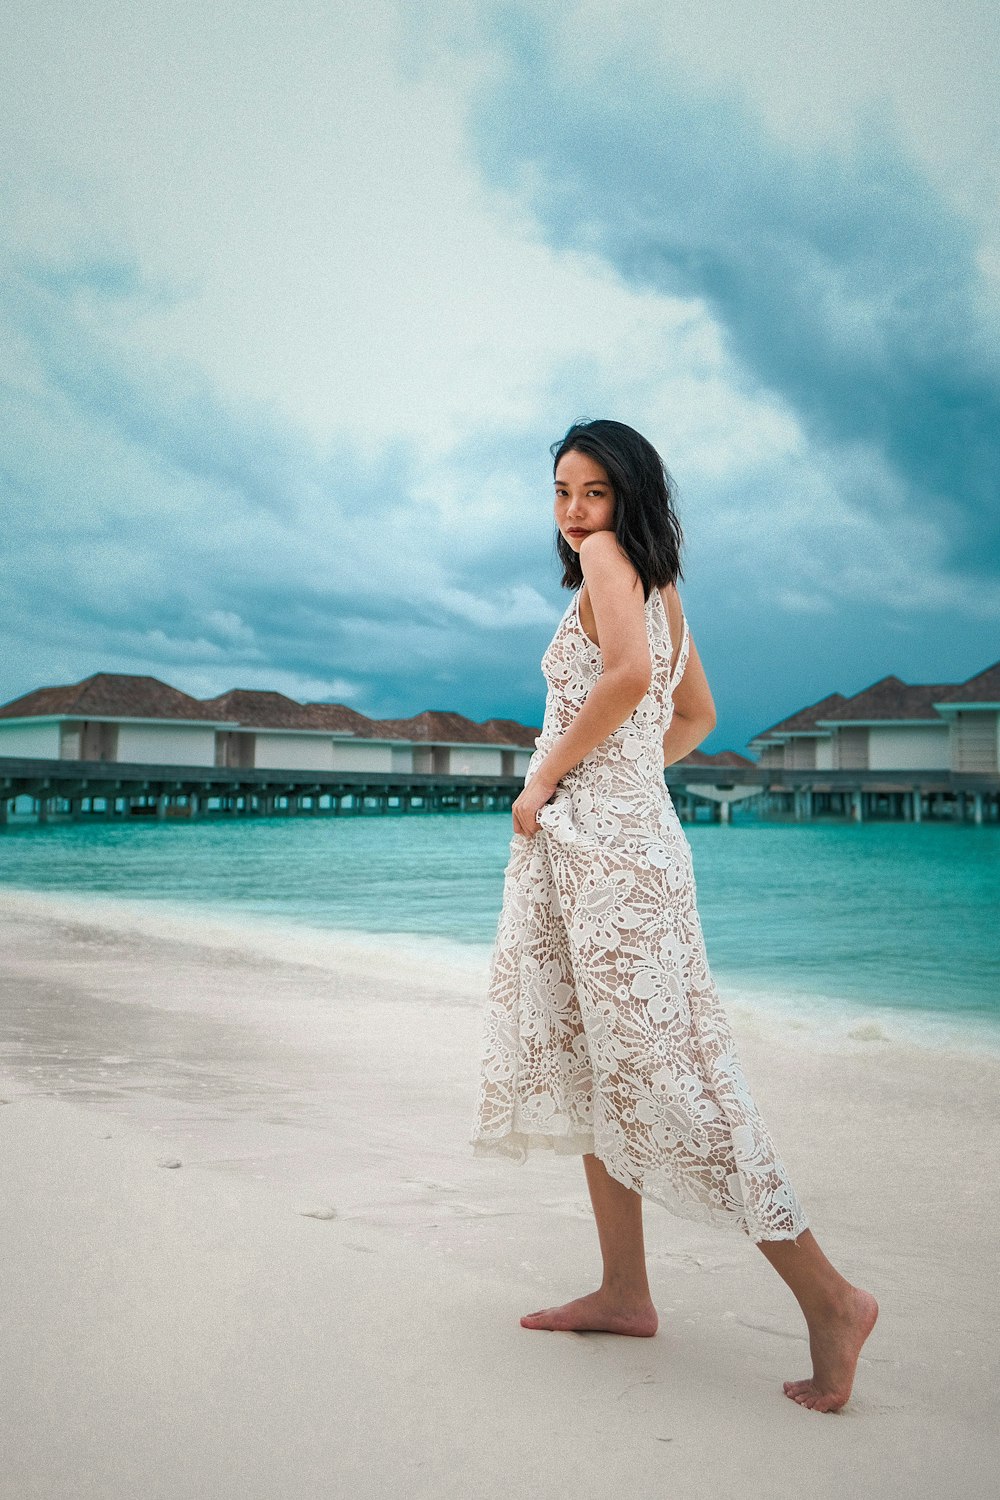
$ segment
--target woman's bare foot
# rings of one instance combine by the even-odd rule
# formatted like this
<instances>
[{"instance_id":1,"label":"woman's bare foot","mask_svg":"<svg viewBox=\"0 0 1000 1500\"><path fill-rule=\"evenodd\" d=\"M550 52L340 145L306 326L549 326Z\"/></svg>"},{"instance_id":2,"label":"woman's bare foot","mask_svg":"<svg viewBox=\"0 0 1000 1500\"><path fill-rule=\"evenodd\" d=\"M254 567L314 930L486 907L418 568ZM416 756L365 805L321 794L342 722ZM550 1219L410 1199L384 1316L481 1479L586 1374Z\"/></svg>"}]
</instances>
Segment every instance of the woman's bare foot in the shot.
<instances>
[{"instance_id":1,"label":"woman's bare foot","mask_svg":"<svg viewBox=\"0 0 1000 1500\"><path fill-rule=\"evenodd\" d=\"M626 1303L614 1298L607 1292L600 1290L557 1307L548 1308L522 1317L519 1321L524 1328L552 1331L601 1331L637 1337L651 1337L657 1332L658 1316L652 1302Z\"/></svg>"},{"instance_id":2,"label":"woman's bare foot","mask_svg":"<svg viewBox=\"0 0 1000 1500\"><path fill-rule=\"evenodd\" d=\"M813 1361L812 1379L783 1382L785 1395L799 1404L821 1412L835 1412L845 1405L850 1395L860 1351L875 1324L878 1314L878 1304L872 1294L853 1286L844 1303L821 1316L817 1315L809 1324L810 1350Z\"/></svg>"}]
</instances>

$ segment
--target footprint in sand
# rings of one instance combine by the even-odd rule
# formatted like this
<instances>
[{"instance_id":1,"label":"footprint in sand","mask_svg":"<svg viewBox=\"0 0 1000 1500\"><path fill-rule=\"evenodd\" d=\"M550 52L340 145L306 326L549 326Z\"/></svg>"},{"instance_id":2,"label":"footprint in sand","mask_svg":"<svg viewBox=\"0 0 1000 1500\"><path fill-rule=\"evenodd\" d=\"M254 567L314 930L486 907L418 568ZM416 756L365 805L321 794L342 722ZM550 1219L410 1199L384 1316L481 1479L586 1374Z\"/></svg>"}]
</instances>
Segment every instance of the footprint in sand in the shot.
<instances>
[{"instance_id":1,"label":"footprint in sand","mask_svg":"<svg viewBox=\"0 0 1000 1500\"><path fill-rule=\"evenodd\" d=\"M329 1205L318 1205L299 1208L297 1211L300 1215L322 1220L330 1220L336 1218L336 1209Z\"/></svg>"}]
</instances>

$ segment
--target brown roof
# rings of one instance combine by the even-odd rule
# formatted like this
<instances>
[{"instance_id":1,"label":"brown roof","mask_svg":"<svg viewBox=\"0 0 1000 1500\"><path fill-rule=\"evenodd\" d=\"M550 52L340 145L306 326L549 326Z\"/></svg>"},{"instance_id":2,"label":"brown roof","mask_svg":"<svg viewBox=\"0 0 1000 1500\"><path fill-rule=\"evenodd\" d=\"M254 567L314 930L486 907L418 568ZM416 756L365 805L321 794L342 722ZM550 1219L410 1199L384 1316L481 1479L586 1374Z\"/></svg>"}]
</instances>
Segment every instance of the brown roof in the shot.
<instances>
[{"instance_id":1,"label":"brown roof","mask_svg":"<svg viewBox=\"0 0 1000 1500\"><path fill-rule=\"evenodd\" d=\"M675 765L709 766L724 768L754 767L756 763L752 760L735 751L727 750L710 754L694 748Z\"/></svg>"},{"instance_id":2,"label":"brown roof","mask_svg":"<svg viewBox=\"0 0 1000 1500\"><path fill-rule=\"evenodd\" d=\"M308 716L309 727L343 733L351 733L363 738L379 738L380 721L372 719L342 704L309 702L303 706L303 713Z\"/></svg>"},{"instance_id":3,"label":"brown roof","mask_svg":"<svg viewBox=\"0 0 1000 1500\"><path fill-rule=\"evenodd\" d=\"M483 726L460 714L446 711L425 711L406 719L395 719L375 721L392 736L415 741L454 743L494 743Z\"/></svg>"},{"instance_id":4,"label":"brown roof","mask_svg":"<svg viewBox=\"0 0 1000 1500\"><path fill-rule=\"evenodd\" d=\"M997 662L964 682L942 690L935 701L939 702L974 703L1000 702L1000 662Z\"/></svg>"},{"instance_id":5,"label":"brown roof","mask_svg":"<svg viewBox=\"0 0 1000 1500\"><path fill-rule=\"evenodd\" d=\"M898 677L891 675L876 682L847 700L841 705L822 715L823 719L835 722L879 720L920 720L937 719L941 717L933 707L934 701L943 701L942 694L951 691L952 684L912 685L902 682Z\"/></svg>"},{"instance_id":6,"label":"brown roof","mask_svg":"<svg viewBox=\"0 0 1000 1500\"><path fill-rule=\"evenodd\" d=\"M779 733L802 732L816 728L817 719L829 717L831 712L848 701L841 693L835 692L814 704L799 710L765 730L761 731L753 737L754 741L759 740L766 736Z\"/></svg>"},{"instance_id":7,"label":"brown roof","mask_svg":"<svg viewBox=\"0 0 1000 1500\"><path fill-rule=\"evenodd\" d=\"M151 676L135 676L126 674L98 673L74 685L49 687L36 690L0 707L1 717L22 717L58 714L85 717L103 717L210 721L217 717L206 704Z\"/></svg>"},{"instance_id":8,"label":"brown roof","mask_svg":"<svg viewBox=\"0 0 1000 1500\"><path fill-rule=\"evenodd\" d=\"M383 740L391 740L408 741L414 738L408 727L410 720L377 719L370 720L371 726L370 734L363 736Z\"/></svg>"},{"instance_id":9,"label":"brown roof","mask_svg":"<svg viewBox=\"0 0 1000 1500\"><path fill-rule=\"evenodd\" d=\"M385 738L395 738L417 742L460 743L476 743L533 748L535 739L540 733L539 729L504 719L490 719L480 724L459 714L445 711L425 711L408 719L371 720L372 730Z\"/></svg>"},{"instance_id":10,"label":"brown roof","mask_svg":"<svg viewBox=\"0 0 1000 1500\"><path fill-rule=\"evenodd\" d=\"M513 720L492 718L484 721L482 728L488 731L493 743L534 748L535 739L541 734L540 728L527 726Z\"/></svg>"},{"instance_id":11,"label":"brown roof","mask_svg":"<svg viewBox=\"0 0 1000 1500\"><path fill-rule=\"evenodd\" d=\"M279 693L270 691L232 689L212 699L203 700L205 708L221 719L234 720L248 727L291 728L312 728L302 704Z\"/></svg>"}]
</instances>

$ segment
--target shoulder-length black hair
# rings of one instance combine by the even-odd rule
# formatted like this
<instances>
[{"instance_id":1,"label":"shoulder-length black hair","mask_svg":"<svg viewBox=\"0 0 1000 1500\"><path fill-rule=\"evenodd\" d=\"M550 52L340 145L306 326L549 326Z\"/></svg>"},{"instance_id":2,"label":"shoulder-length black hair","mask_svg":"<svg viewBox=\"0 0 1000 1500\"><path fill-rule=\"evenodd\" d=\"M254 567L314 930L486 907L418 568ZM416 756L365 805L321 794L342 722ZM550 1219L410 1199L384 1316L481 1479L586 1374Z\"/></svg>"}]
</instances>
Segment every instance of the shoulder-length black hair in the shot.
<instances>
[{"instance_id":1,"label":"shoulder-length black hair","mask_svg":"<svg viewBox=\"0 0 1000 1500\"><path fill-rule=\"evenodd\" d=\"M683 580L680 556L684 536L675 510L676 487L657 451L639 432L622 423L608 419L579 420L570 427L563 438L552 446L553 474L564 454L576 450L596 460L606 471L614 493L613 526L619 545L632 562L642 582L646 601L652 589ZM562 586L578 588L584 580L578 555L558 531L555 546L563 567Z\"/></svg>"}]
</instances>

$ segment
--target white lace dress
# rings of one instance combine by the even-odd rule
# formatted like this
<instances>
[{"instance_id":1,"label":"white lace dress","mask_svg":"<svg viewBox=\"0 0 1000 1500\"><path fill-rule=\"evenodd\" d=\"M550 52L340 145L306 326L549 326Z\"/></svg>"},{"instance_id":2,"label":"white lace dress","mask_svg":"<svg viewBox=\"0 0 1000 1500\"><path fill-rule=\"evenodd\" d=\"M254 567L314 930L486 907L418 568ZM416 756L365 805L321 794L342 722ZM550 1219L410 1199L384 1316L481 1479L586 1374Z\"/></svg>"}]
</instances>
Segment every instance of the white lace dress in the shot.
<instances>
[{"instance_id":1,"label":"white lace dress","mask_svg":"<svg viewBox=\"0 0 1000 1500\"><path fill-rule=\"evenodd\" d=\"M614 1178L683 1217L740 1228L754 1240L795 1238L808 1223L748 1088L707 960L697 908L691 851L663 779L662 739L673 714L672 694L686 667L689 645L686 619L674 672L668 619L660 591L654 587L645 606L652 665L651 687L631 716L566 775L537 815L541 830L534 837L513 834L490 970L482 1067L472 1143L475 1155L506 1155L522 1161L533 1148L596 1154ZM576 593L541 661L548 689L543 726L524 781L571 722L602 670L601 651L582 630Z\"/></svg>"}]
</instances>

